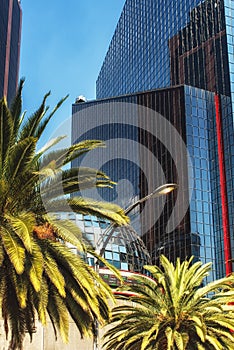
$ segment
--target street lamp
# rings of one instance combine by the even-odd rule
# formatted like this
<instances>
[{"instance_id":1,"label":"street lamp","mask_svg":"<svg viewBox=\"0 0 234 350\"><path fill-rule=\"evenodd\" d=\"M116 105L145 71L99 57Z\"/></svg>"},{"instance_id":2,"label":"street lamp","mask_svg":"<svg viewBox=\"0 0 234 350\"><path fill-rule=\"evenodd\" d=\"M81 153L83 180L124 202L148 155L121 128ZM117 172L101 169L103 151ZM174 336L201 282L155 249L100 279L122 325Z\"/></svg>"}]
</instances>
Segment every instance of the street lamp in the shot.
<instances>
[{"instance_id":1,"label":"street lamp","mask_svg":"<svg viewBox=\"0 0 234 350\"><path fill-rule=\"evenodd\" d=\"M125 214L129 214L137 205L141 204L151 198L160 196L165 195L173 191L177 188L178 188L178 185L174 183L168 183L160 186L155 189L154 191L142 198L141 198L126 208L124 211ZM114 223L112 223L103 233L103 234L100 241L100 238L97 243L96 250L98 254L102 257L105 251L106 247L108 243L112 237L116 227L119 226ZM98 331L99 327L97 322L96 325L96 333L94 338L93 347L94 350L98 350L99 349L98 340ZM94 265L95 270L99 275L99 261L97 258L96 261ZM101 249L99 249L101 242L103 242ZM104 242L104 240L106 236L106 240Z\"/></svg>"},{"instance_id":2,"label":"street lamp","mask_svg":"<svg viewBox=\"0 0 234 350\"><path fill-rule=\"evenodd\" d=\"M151 198L152 198L168 194L177 188L178 188L178 185L174 183L167 183L169 184L164 184L156 188L154 191L142 198L141 198L134 203L127 207L124 211L125 214L129 214L137 205L141 204ZM103 233L102 238L103 244L100 250L98 249L100 245L100 241L96 242L98 243L96 249L101 257L103 255L106 247L111 238L114 231L114 229L117 225L113 222ZM105 241L104 242L105 237L107 237ZM97 263L98 265L98 260Z\"/></svg>"},{"instance_id":3,"label":"street lamp","mask_svg":"<svg viewBox=\"0 0 234 350\"><path fill-rule=\"evenodd\" d=\"M169 184L164 184L155 189L155 190L148 195L138 200L134 203L128 207L124 210L125 214L129 214L136 206L146 201L151 198L163 195L165 195L171 192L177 188L178 186L177 184L171 183L167 183Z\"/></svg>"}]
</instances>

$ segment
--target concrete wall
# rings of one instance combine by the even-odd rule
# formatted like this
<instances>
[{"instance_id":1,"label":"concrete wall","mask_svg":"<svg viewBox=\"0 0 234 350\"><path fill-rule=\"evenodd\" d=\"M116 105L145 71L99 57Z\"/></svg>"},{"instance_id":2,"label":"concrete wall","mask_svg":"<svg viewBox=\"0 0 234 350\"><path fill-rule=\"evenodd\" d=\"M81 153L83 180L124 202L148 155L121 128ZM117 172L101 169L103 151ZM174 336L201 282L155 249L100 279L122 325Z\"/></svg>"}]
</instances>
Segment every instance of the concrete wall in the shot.
<instances>
[{"instance_id":1,"label":"concrete wall","mask_svg":"<svg viewBox=\"0 0 234 350\"><path fill-rule=\"evenodd\" d=\"M36 322L36 333L33 334L33 340L34 341L30 342L30 337L26 334L23 350L96 350L98 349L94 346L93 339L81 339L79 332L76 327L75 323L70 319L69 332L69 344L64 344L61 338L58 333L58 340L55 339L54 331L51 323L47 318L48 326L44 327L38 322ZM5 337L5 333L4 329L3 320L0 319L0 350L8 350L8 342ZM111 326L106 326L105 328L99 329L98 350L102 350L101 339L103 335L107 330ZM130 302L122 301L118 301L116 305L121 305ZM112 302L110 302L110 309L114 306Z\"/></svg>"},{"instance_id":2,"label":"concrete wall","mask_svg":"<svg viewBox=\"0 0 234 350\"><path fill-rule=\"evenodd\" d=\"M52 325L49 322L47 327L43 328L40 323L36 322L36 333L33 334L33 340L31 344L28 334L26 337L24 343L24 350L94 350L92 339L88 339L82 340L76 327L74 323L71 320L70 325L69 340L69 344L64 344L59 336L56 342ZM4 329L3 322L1 319L0 324L0 350L8 350L8 343L6 339Z\"/></svg>"}]
</instances>

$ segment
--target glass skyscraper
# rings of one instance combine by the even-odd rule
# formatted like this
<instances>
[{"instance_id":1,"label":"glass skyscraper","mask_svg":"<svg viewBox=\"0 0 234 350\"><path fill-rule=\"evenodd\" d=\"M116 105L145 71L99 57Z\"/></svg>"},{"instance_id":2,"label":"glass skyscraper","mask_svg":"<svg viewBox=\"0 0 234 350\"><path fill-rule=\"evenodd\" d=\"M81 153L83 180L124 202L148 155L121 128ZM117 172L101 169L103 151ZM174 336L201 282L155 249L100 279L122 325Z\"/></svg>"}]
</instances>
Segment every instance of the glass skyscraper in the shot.
<instances>
[{"instance_id":1,"label":"glass skyscraper","mask_svg":"<svg viewBox=\"0 0 234 350\"><path fill-rule=\"evenodd\" d=\"M110 201L116 201L126 207L131 199L143 198L161 183L178 183L180 187L177 191L165 197L153 199L148 206L143 204L140 209L140 214L133 216L133 226L146 244L153 263L158 263L159 254L164 253L174 262L178 256L182 259L192 255L198 260L205 262L213 262L213 274L210 279L225 274L224 265L223 243L221 203L219 188L219 169L218 158L215 154L217 147L216 135L217 131L215 119L215 94L204 90L188 86L182 86L156 90L87 102L73 105L72 143L87 139L101 139L106 142L107 148L98 150L93 157L82 161L83 166L91 163L96 168L100 168L108 174L118 184L125 178L131 183L132 192L130 197L128 191L129 183L125 184L121 197L117 195L116 189L105 189L99 192L101 198ZM224 118L230 117L231 109L230 97L221 96L220 101L221 110ZM172 125L176 133L166 124L161 126L161 116ZM171 230L167 231L167 226L170 216L174 226ZM186 154L178 140L178 134L186 146ZM165 133L168 142L164 144L161 133ZM149 111L153 111L153 120L148 116ZM154 128L159 131L158 137L153 133ZM151 155L158 161L153 165ZM192 173L190 175L189 160L192 166ZM77 166L77 161L73 161L73 166ZM176 218L182 214L180 220Z\"/></svg>"},{"instance_id":2,"label":"glass skyscraper","mask_svg":"<svg viewBox=\"0 0 234 350\"><path fill-rule=\"evenodd\" d=\"M101 139L107 142L107 147L112 146L110 156L103 155L103 161L97 164L118 183L124 179L128 180L122 192L129 198L127 193L131 183L132 198L142 198L163 182L174 182L179 184L179 190L165 198L144 206L134 215L133 226L142 237L150 253L153 263L157 263L159 255L164 252L173 262L178 257L185 258L193 254L196 260L213 261L213 278L221 277L232 270L231 260L234 252L234 116L233 112L234 92L234 0L181 0L177 1L161 0L127 0L124 7L97 80L97 101L73 105L73 142L82 139ZM147 126L149 111L142 115L139 111L140 105L159 114L173 126L173 130L165 128L158 114ZM126 202L119 200L118 193L105 190L101 194L105 200L115 200L123 207ZM175 139L174 129L179 133L189 154L185 156ZM133 140L132 144L125 145L125 153L120 151L124 139ZM142 151L145 148L154 155L158 163ZM80 135L81 128L87 130ZM117 138L116 143L108 141ZM168 220L172 230L168 230ZM130 102L131 108L125 105ZM107 113L107 120L103 117ZM101 155L96 159L102 159Z\"/></svg>"},{"instance_id":3,"label":"glass skyscraper","mask_svg":"<svg viewBox=\"0 0 234 350\"><path fill-rule=\"evenodd\" d=\"M97 98L102 98L169 86L179 84L187 84L229 95L234 93L234 51L233 35L234 29L234 0L181 0L177 1L163 0L127 0L120 18L97 80Z\"/></svg>"},{"instance_id":4,"label":"glass skyscraper","mask_svg":"<svg viewBox=\"0 0 234 350\"><path fill-rule=\"evenodd\" d=\"M9 104L15 95L18 83L19 62L20 54L21 25L22 13L20 4L20 0L1 0L0 3L0 98L5 96Z\"/></svg>"}]
</instances>

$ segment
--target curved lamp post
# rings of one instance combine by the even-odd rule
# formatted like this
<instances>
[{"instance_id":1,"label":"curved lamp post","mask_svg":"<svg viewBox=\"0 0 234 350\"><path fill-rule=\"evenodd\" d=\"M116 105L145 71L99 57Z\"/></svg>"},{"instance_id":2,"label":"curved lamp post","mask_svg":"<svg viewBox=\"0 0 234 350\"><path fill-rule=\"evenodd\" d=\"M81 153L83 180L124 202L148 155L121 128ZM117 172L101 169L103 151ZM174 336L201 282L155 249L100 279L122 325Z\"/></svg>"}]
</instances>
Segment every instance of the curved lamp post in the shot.
<instances>
[{"instance_id":1,"label":"curved lamp post","mask_svg":"<svg viewBox=\"0 0 234 350\"><path fill-rule=\"evenodd\" d=\"M165 195L173 191L177 188L178 188L178 185L174 183L168 183L162 185L158 187L152 192L144 197L138 200L126 208L124 211L125 214L129 214L136 206L146 201L151 198L160 196ZM103 256L105 249L113 234L115 229L118 226L116 224L112 223L103 233L101 240L102 241L98 240L96 248L97 254L98 252L100 256ZM94 339L93 348L94 350L98 350L99 349L98 340L98 324L97 322L96 329L96 334ZM99 274L99 260L97 259L94 266L96 272ZM101 249L99 249L101 242L103 242ZM104 242L104 240L106 236L106 240Z\"/></svg>"},{"instance_id":2,"label":"curved lamp post","mask_svg":"<svg viewBox=\"0 0 234 350\"><path fill-rule=\"evenodd\" d=\"M138 200L126 208L124 211L125 214L129 214L137 205L141 204L151 198L152 198L168 194L177 188L178 188L178 185L174 183L167 183L169 184L164 184L158 187L152 192L144 197ZM99 240L97 245L96 250L98 250L100 256L103 256L106 247L111 238L114 231L114 229L117 225L113 223L104 231L102 237L102 241L107 237L100 250L99 247L101 242Z\"/></svg>"}]
</instances>

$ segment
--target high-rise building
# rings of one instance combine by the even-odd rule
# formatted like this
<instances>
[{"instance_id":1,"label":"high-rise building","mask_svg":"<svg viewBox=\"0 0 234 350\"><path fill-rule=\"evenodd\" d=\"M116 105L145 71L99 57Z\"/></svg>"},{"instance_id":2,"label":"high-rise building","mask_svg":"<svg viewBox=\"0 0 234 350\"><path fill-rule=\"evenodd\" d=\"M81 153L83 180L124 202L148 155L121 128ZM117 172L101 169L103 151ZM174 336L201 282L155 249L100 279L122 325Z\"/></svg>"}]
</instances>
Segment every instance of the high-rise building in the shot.
<instances>
[{"instance_id":1,"label":"high-rise building","mask_svg":"<svg viewBox=\"0 0 234 350\"><path fill-rule=\"evenodd\" d=\"M163 0L127 0L124 7L97 80L97 98L102 98L169 86L183 83L224 94L234 96L234 45L233 40L234 14L234 0L181 0L177 1Z\"/></svg>"},{"instance_id":2,"label":"high-rise building","mask_svg":"<svg viewBox=\"0 0 234 350\"><path fill-rule=\"evenodd\" d=\"M116 201L126 207L128 200L142 198L163 183L178 183L181 188L165 197L156 198L149 203L141 206L140 212L133 221L136 230L142 237L152 258L153 263L158 263L159 254L164 253L174 262L178 256L182 259L192 255L198 260L205 262L213 262L213 278L224 275L223 233L220 221L221 217L221 205L219 193L219 172L218 157L214 155L217 148L216 136L217 130L215 118L215 93L188 86L179 86L87 102L73 105L73 115L72 138L73 143L86 139L103 139L108 147L96 151L91 158L83 159L82 165L86 167L90 164L108 173L115 182L119 183L126 178L132 186L131 198L128 192L128 182L124 187L122 193L118 195L114 189L105 189L100 194L101 198L110 201ZM223 95L220 99L222 116L224 120L230 118L231 108L230 98ZM167 230L169 217L171 221L171 229ZM194 169L191 176L190 161ZM73 166L79 165L74 161Z\"/></svg>"},{"instance_id":3,"label":"high-rise building","mask_svg":"<svg viewBox=\"0 0 234 350\"><path fill-rule=\"evenodd\" d=\"M16 92L18 81L20 50L21 28L22 13L20 4L20 0L1 0L0 3L0 97L6 96L8 103L10 103Z\"/></svg>"},{"instance_id":4,"label":"high-rise building","mask_svg":"<svg viewBox=\"0 0 234 350\"><path fill-rule=\"evenodd\" d=\"M213 277L220 277L232 270L232 258L234 254L234 110L234 0L181 0L177 1L161 0L126 0L124 7L97 80L97 101L73 105L73 141L84 138L96 138L107 141L107 147L113 147L109 158L103 157L102 169L116 181L129 180L122 192L127 196L130 182L133 197L142 198L163 182L175 182L179 184L177 195L173 194L160 206L159 200L147 208L141 208L140 213L136 214L133 226L142 237L149 251L154 263L158 263L158 256L163 252L173 261L178 257L184 258L191 255L205 262L212 261L214 270ZM147 107L162 116L164 121L157 115L154 122L147 126L149 112L139 114L139 106ZM175 139L175 128L185 144L188 155L184 156ZM106 191L101 194L107 200L119 199L118 194ZM158 165L146 154L142 153L142 144L157 159ZM132 139L135 143L125 145L125 153L120 151L124 139ZM166 130L164 120L170 121L174 130ZM81 127L88 131L80 135L79 131ZM114 101L120 103L118 108L113 106ZM126 102L131 103L132 108L126 107ZM109 120L102 117L107 113ZM107 140L118 139L115 143ZM170 221L170 230L167 226Z\"/></svg>"}]
</instances>

